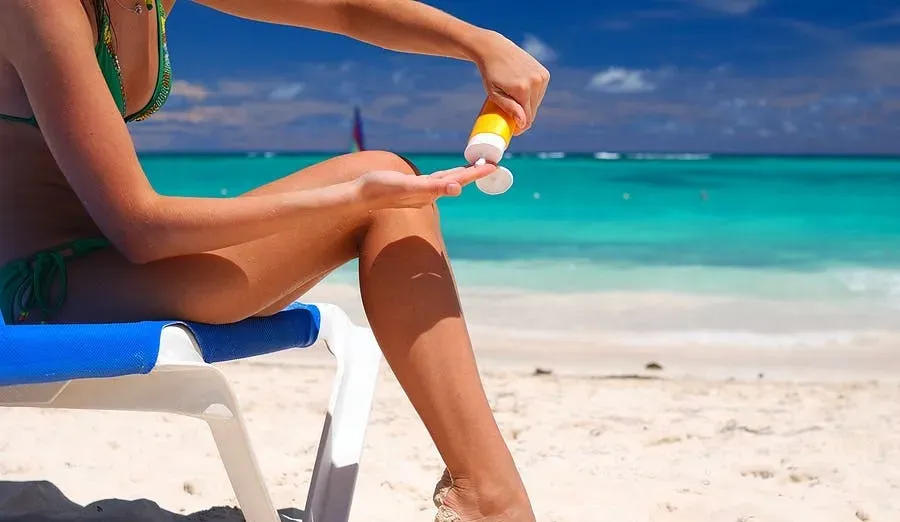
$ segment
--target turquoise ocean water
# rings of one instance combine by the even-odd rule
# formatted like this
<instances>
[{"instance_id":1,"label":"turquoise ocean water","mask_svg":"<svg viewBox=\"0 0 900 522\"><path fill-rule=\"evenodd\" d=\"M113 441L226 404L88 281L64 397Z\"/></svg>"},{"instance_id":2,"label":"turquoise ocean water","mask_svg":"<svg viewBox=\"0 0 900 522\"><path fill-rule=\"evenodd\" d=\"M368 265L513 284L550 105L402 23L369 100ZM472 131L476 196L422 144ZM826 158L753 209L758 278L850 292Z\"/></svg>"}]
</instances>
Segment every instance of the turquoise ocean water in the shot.
<instances>
[{"instance_id":1,"label":"turquoise ocean water","mask_svg":"<svg viewBox=\"0 0 900 522\"><path fill-rule=\"evenodd\" d=\"M900 304L900 158L809 158L676 156L670 157L623 156L615 158L521 156L503 160L516 176L512 190L501 196L485 196L472 187L460 197L440 201L443 227L460 284L558 292L628 291L644 290L755 296L776 299L857 300L888 304ZM234 196L328 157L324 155L268 155L144 155L141 160L156 190L172 195ZM425 172L456 166L461 159L455 156L408 156ZM335 279L356 280L352 265L336 273Z\"/></svg>"}]
</instances>

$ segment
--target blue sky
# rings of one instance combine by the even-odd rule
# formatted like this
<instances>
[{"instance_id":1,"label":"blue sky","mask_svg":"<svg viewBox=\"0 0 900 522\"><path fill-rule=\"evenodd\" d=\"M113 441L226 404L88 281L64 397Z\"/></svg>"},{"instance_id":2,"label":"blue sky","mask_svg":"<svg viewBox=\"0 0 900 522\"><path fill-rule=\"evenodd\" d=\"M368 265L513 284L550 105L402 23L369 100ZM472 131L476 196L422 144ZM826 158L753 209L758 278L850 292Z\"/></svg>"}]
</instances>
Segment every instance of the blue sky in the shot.
<instances>
[{"instance_id":1,"label":"blue sky","mask_svg":"<svg viewBox=\"0 0 900 522\"><path fill-rule=\"evenodd\" d=\"M429 0L430 4L475 24L497 30L526 48L552 71L551 85L534 129L512 142L512 151L651 151L821 153L900 153L900 5L894 0L861 0L850 4L836 0L639 0L616 2L600 0L521 1L501 0ZM474 66L465 62L389 52L336 35L240 20L186 0L179 0L169 19L169 45L176 80L174 95L161 113L133 127L140 150L347 150L353 104L361 105L369 147L404 151L460 151L485 94Z\"/></svg>"}]
</instances>

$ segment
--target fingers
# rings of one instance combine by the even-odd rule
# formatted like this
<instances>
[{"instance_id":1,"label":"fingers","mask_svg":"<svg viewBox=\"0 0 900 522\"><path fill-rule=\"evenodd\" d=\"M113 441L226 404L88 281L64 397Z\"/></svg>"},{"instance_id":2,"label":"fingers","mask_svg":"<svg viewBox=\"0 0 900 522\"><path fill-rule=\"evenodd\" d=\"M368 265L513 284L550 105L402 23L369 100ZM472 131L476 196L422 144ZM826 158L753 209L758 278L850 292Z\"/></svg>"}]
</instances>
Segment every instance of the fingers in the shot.
<instances>
[{"instance_id":1,"label":"fingers","mask_svg":"<svg viewBox=\"0 0 900 522\"><path fill-rule=\"evenodd\" d=\"M525 117L525 121L519 124L514 134L518 136L531 128L543 99L549 82L550 75L548 70L539 64L534 69L507 89L509 96L508 100L519 106Z\"/></svg>"},{"instance_id":2,"label":"fingers","mask_svg":"<svg viewBox=\"0 0 900 522\"><path fill-rule=\"evenodd\" d=\"M456 167L449 169L441 171L437 171L432 173L428 175L429 178L436 179L440 179L456 173L469 167L463 166L461 167Z\"/></svg>"},{"instance_id":3,"label":"fingers","mask_svg":"<svg viewBox=\"0 0 900 522\"><path fill-rule=\"evenodd\" d=\"M538 67L527 77L528 91L527 93L530 113L528 125L520 133L529 130L537 117L537 113L545 95L549 80L549 71L539 64Z\"/></svg>"},{"instance_id":4,"label":"fingers","mask_svg":"<svg viewBox=\"0 0 900 522\"><path fill-rule=\"evenodd\" d=\"M524 95L516 95L497 90L493 90L490 94L493 100L501 110L513 118L516 128L514 134L518 135L522 129L529 125L530 118L526 104L521 101L528 97Z\"/></svg>"},{"instance_id":5,"label":"fingers","mask_svg":"<svg viewBox=\"0 0 900 522\"><path fill-rule=\"evenodd\" d=\"M439 179L446 178L454 178L459 179L460 175L464 180L470 176L476 176L473 181L493 172L496 168L496 166L492 164L488 163L484 165L471 165L434 172L427 177Z\"/></svg>"},{"instance_id":6,"label":"fingers","mask_svg":"<svg viewBox=\"0 0 900 522\"><path fill-rule=\"evenodd\" d=\"M447 196L452 197L459 196L462 192L462 188L494 172L497 167L491 163L483 165L460 167L435 172L427 176L411 177L406 178L407 185L406 190L410 192L425 192L433 199Z\"/></svg>"},{"instance_id":7,"label":"fingers","mask_svg":"<svg viewBox=\"0 0 900 522\"><path fill-rule=\"evenodd\" d=\"M423 176L407 178L407 190L410 192L427 193L432 200L445 196L456 196L461 193L462 187L457 180L447 177L435 177L435 175Z\"/></svg>"},{"instance_id":8,"label":"fingers","mask_svg":"<svg viewBox=\"0 0 900 522\"><path fill-rule=\"evenodd\" d=\"M474 166L466 168L447 176L447 178L455 181L462 186L465 186L487 176L496 171L497 165L489 164L478 166Z\"/></svg>"},{"instance_id":9,"label":"fingers","mask_svg":"<svg viewBox=\"0 0 900 522\"><path fill-rule=\"evenodd\" d=\"M515 128L513 133L516 137L521 134L531 126L534 116L534 111L532 103L532 93L525 87L519 85L514 88L510 88L511 94L501 93L495 93L493 97L498 106L505 112L513 117L515 121Z\"/></svg>"},{"instance_id":10,"label":"fingers","mask_svg":"<svg viewBox=\"0 0 900 522\"><path fill-rule=\"evenodd\" d=\"M530 84L525 81L520 82L522 83L518 83L510 90L514 91L511 94L516 104L520 106L524 115L525 120L517 124L514 134L518 136L530 128L534 118L534 108L532 100Z\"/></svg>"},{"instance_id":11,"label":"fingers","mask_svg":"<svg viewBox=\"0 0 900 522\"><path fill-rule=\"evenodd\" d=\"M538 109L541 105L549 84L550 74L546 68L541 67L533 80L536 84L532 90L532 100L533 114L532 125L537 116Z\"/></svg>"},{"instance_id":12,"label":"fingers","mask_svg":"<svg viewBox=\"0 0 900 522\"><path fill-rule=\"evenodd\" d=\"M458 183L450 182L445 185L444 190L443 196L455 197L460 195L462 191L462 186Z\"/></svg>"}]
</instances>

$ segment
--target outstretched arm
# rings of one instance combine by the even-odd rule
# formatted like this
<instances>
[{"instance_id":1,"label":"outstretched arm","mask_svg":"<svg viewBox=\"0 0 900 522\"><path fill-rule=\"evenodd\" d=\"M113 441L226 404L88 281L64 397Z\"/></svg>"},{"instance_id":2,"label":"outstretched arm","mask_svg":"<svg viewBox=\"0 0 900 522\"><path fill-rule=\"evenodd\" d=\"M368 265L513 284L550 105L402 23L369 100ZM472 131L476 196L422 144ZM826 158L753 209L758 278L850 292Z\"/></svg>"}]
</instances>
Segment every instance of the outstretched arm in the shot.
<instances>
[{"instance_id":1,"label":"outstretched arm","mask_svg":"<svg viewBox=\"0 0 900 522\"><path fill-rule=\"evenodd\" d=\"M279 24L310 28L340 34L395 51L442 56L473 61L477 65L482 75L486 92L505 112L514 117L517 123L517 134L526 130L533 124L538 108L541 104L549 81L549 72L529 55L499 33L474 26L416 0L195 0L196 2L239 17Z\"/></svg>"},{"instance_id":2,"label":"outstretched arm","mask_svg":"<svg viewBox=\"0 0 900 522\"><path fill-rule=\"evenodd\" d=\"M49 150L77 196L105 236L132 262L143 263L165 258L214 250L264 237L331 210L357 207L360 211L407 204L403 196L426 194L434 198L459 191L460 179L479 174L474 168L449 177L404 177L402 183L391 177L380 185L397 188L389 198L379 191L377 201L370 201L359 183L352 182L315 189L281 194L224 199L163 196L155 192L143 172L129 134L97 64L91 26L80 2L72 0L0 0L0 50L16 69Z\"/></svg>"},{"instance_id":3,"label":"outstretched arm","mask_svg":"<svg viewBox=\"0 0 900 522\"><path fill-rule=\"evenodd\" d=\"M226 13L249 19L285 25L310 28L340 34L384 48L396 51L441 56L476 61L477 51L482 42L495 37L493 33L462 21L442 11L415 0L195 0L196 2Z\"/></svg>"}]
</instances>

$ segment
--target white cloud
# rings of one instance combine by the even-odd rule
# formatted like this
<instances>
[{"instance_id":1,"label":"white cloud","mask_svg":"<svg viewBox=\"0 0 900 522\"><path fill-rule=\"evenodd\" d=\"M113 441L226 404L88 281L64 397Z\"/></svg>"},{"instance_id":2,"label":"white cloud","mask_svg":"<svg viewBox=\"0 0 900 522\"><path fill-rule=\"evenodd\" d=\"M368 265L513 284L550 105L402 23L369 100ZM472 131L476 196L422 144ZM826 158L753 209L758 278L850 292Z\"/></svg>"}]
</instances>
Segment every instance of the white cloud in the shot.
<instances>
[{"instance_id":1,"label":"white cloud","mask_svg":"<svg viewBox=\"0 0 900 522\"><path fill-rule=\"evenodd\" d=\"M244 98L253 96L257 91L258 86L254 83L249 81L227 80L220 80L217 84L216 94L221 96L239 98Z\"/></svg>"},{"instance_id":2,"label":"white cloud","mask_svg":"<svg viewBox=\"0 0 900 522\"><path fill-rule=\"evenodd\" d=\"M900 45L893 44L877 45L863 46L850 52L849 60L856 73L867 82L874 82L876 86L893 85L900 85Z\"/></svg>"},{"instance_id":3,"label":"white cloud","mask_svg":"<svg viewBox=\"0 0 900 522\"><path fill-rule=\"evenodd\" d=\"M214 122L219 125L232 125L239 126L244 125L247 121L248 113L243 107L237 106L225 107L227 106L195 106L184 110L174 110L162 111L153 117L152 121L155 123L167 123L198 124Z\"/></svg>"},{"instance_id":4,"label":"white cloud","mask_svg":"<svg viewBox=\"0 0 900 522\"><path fill-rule=\"evenodd\" d=\"M305 90L307 84L300 82L278 86L269 93L269 99L276 101L286 101L294 99Z\"/></svg>"},{"instance_id":5,"label":"white cloud","mask_svg":"<svg viewBox=\"0 0 900 522\"><path fill-rule=\"evenodd\" d=\"M204 101L210 94L209 90L205 87L199 84L195 84L184 80L175 80L172 84L171 94L177 96L181 96L192 101Z\"/></svg>"},{"instance_id":6,"label":"white cloud","mask_svg":"<svg viewBox=\"0 0 900 522\"><path fill-rule=\"evenodd\" d=\"M526 34L523 41L522 46L523 49L534 57L538 61L546 64L556 60L558 56L556 51L544 42L532 34Z\"/></svg>"},{"instance_id":7,"label":"white cloud","mask_svg":"<svg viewBox=\"0 0 900 522\"><path fill-rule=\"evenodd\" d=\"M317 99L306 99L308 100L282 101L274 103L267 101L245 101L238 104L231 104L194 106L186 109L162 111L149 120L155 125L168 123L191 124L209 124L222 127L226 126L239 127L250 130L265 127L271 127L293 122L304 117L325 116L345 116L350 109L346 104Z\"/></svg>"},{"instance_id":8,"label":"white cloud","mask_svg":"<svg viewBox=\"0 0 900 522\"><path fill-rule=\"evenodd\" d=\"M649 67L630 62L609 63L594 69L564 67L557 71L557 86L549 92L542 109L539 141L560 147L591 147L595 134L611 138L618 147L643 144L648 136L659 138L653 143L678 149L726 146L743 148L839 150L850 140L839 129L841 124L856 129L866 142L858 147L886 150L900 142L900 44L856 44L822 54L830 60L810 69L764 75L724 66L686 64L679 67ZM329 150L344 147L349 131L340 123L347 121L355 99L361 99L366 127L373 145L412 150L447 150L470 129L472 115L484 98L483 86L466 72L476 69L452 63L412 69L403 62L383 69L357 62L347 74L341 74L341 62L321 64L304 64L286 73L217 79L213 77L186 77L174 88L180 95L176 103L139 127L146 129L140 144L142 148L236 147L244 149L286 143L286 148L323 146ZM439 139L432 142L428 129L439 132ZM439 129L433 115L441 114Z\"/></svg>"},{"instance_id":9,"label":"white cloud","mask_svg":"<svg viewBox=\"0 0 900 522\"><path fill-rule=\"evenodd\" d=\"M900 11L896 11L893 15L888 16L884 18L878 19L858 25L856 29L875 29L880 28L900 25Z\"/></svg>"},{"instance_id":10,"label":"white cloud","mask_svg":"<svg viewBox=\"0 0 900 522\"><path fill-rule=\"evenodd\" d=\"M618 67L611 67L604 71L594 75L589 82L586 89L599 92L618 94L647 93L656 90L657 86L652 82L646 78L646 71L634 70Z\"/></svg>"},{"instance_id":11,"label":"white cloud","mask_svg":"<svg viewBox=\"0 0 900 522\"><path fill-rule=\"evenodd\" d=\"M766 0L681 0L705 9L731 15L746 15L756 10L764 4Z\"/></svg>"}]
</instances>

